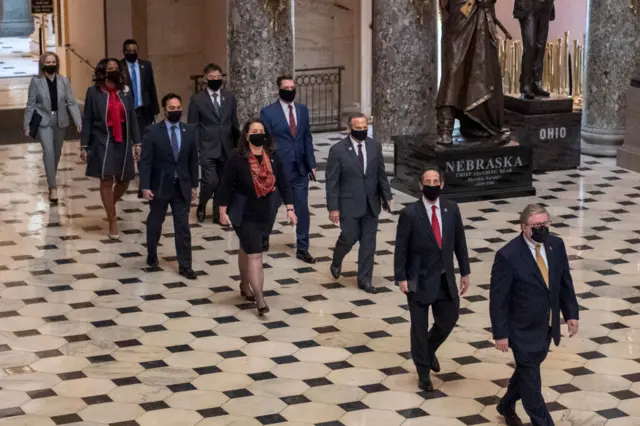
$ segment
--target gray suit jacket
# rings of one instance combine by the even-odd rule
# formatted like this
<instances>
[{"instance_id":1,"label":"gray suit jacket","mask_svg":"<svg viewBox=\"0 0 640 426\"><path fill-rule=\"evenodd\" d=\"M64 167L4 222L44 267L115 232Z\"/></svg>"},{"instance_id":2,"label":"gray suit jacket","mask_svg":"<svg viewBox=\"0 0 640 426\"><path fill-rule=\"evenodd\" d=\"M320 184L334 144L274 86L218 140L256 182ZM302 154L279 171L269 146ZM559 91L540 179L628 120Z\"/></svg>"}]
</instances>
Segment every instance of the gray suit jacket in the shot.
<instances>
[{"instance_id":1,"label":"gray suit jacket","mask_svg":"<svg viewBox=\"0 0 640 426\"><path fill-rule=\"evenodd\" d=\"M48 87L45 76L38 76L31 79L28 91L28 98L24 115L24 122L23 126L25 131L29 130L29 124L35 111L42 117L39 127L46 127L51 125L51 101ZM69 80L63 76L57 73L56 78L58 101L58 113L57 111L58 126L65 129L69 124L69 113L76 127L82 124L82 120L78 104L72 92Z\"/></svg>"},{"instance_id":2,"label":"gray suit jacket","mask_svg":"<svg viewBox=\"0 0 640 426\"><path fill-rule=\"evenodd\" d=\"M326 190L327 206L329 211L339 210L342 218L359 218L365 215L369 204L374 215L378 216L381 210L381 202L388 202L392 200L392 194L385 170L384 161L381 144L370 138L366 139L365 144L367 164L365 174L360 166L357 154L354 150L350 136L330 147L326 170Z\"/></svg>"}]
</instances>

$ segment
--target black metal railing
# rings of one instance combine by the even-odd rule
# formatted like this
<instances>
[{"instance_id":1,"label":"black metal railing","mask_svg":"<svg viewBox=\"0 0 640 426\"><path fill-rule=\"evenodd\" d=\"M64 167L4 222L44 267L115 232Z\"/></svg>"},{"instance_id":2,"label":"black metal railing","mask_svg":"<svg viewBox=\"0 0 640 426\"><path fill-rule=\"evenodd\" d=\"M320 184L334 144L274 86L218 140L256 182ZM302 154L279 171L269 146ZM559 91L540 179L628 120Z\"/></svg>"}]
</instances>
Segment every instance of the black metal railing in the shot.
<instances>
[{"instance_id":1,"label":"black metal railing","mask_svg":"<svg viewBox=\"0 0 640 426\"><path fill-rule=\"evenodd\" d=\"M341 130L342 98L342 73L345 68L341 66L335 67L325 67L294 70L297 92L297 101L308 106L310 114L310 125L312 131ZM205 88L206 84L203 75L191 75L194 93Z\"/></svg>"}]
</instances>

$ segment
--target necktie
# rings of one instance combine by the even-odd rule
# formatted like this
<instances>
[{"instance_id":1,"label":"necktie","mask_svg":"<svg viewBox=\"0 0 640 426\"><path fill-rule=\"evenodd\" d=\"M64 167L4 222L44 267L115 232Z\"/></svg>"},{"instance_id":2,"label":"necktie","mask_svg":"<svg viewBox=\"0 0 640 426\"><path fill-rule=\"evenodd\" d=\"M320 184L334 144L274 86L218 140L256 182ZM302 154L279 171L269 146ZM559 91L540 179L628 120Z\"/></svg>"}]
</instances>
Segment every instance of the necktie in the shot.
<instances>
[{"instance_id":1,"label":"necktie","mask_svg":"<svg viewBox=\"0 0 640 426\"><path fill-rule=\"evenodd\" d=\"M175 126L171 126L171 136L170 141L173 153L174 159L177 163L178 160L179 152L180 151L176 132L177 126L173 125Z\"/></svg>"},{"instance_id":2,"label":"necktie","mask_svg":"<svg viewBox=\"0 0 640 426\"><path fill-rule=\"evenodd\" d=\"M213 100L214 110L217 116L218 115L219 117L220 113L220 105L218 102L218 93L213 93Z\"/></svg>"},{"instance_id":3,"label":"necktie","mask_svg":"<svg viewBox=\"0 0 640 426\"><path fill-rule=\"evenodd\" d=\"M535 251L536 262L539 268L542 275L544 281L548 288L549 284L549 276L548 269L541 254L541 246L540 244L536 244Z\"/></svg>"},{"instance_id":4,"label":"necktie","mask_svg":"<svg viewBox=\"0 0 640 426\"><path fill-rule=\"evenodd\" d=\"M358 158L360 166L364 173L365 170L364 167L364 160L362 148L362 143L359 143L358 146Z\"/></svg>"},{"instance_id":5,"label":"necktie","mask_svg":"<svg viewBox=\"0 0 640 426\"><path fill-rule=\"evenodd\" d=\"M131 75L132 85L134 100L134 105L137 109L140 105L139 106L138 85L138 79L135 64L131 66Z\"/></svg>"},{"instance_id":6,"label":"necktie","mask_svg":"<svg viewBox=\"0 0 640 426\"><path fill-rule=\"evenodd\" d=\"M296 135L296 123L295 116L293 110L293 105L289 105L289 124L291 133L294 138Z\"/></svg>"},{"instance_id":7,"label":"necktie","mask_svg":"<svg viewBox=\"0 0 640 426\"><path fill-rule=\"evenodd\" d=\"M436 205L432 205L432 220L431 220L433 232L439 247L440 248L442 248L442 239L438 217L436 211L437 207Z\"/></svg>"}]
</instances>

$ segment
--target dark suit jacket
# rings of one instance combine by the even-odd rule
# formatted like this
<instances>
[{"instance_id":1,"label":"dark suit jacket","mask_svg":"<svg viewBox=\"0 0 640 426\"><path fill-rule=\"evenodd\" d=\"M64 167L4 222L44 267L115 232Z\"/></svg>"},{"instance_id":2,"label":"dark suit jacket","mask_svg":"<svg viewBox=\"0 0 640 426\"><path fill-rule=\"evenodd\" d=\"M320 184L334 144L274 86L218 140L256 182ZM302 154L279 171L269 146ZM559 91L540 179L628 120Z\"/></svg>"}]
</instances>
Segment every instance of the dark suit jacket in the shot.
<instances>
[{"instance_id":1,"label":"dark suit jacket","mask_svg":"<svg viewBox=\"0 0 640 426\"><path fill-rule=\"evenodd\" d=\"M357 154L354 150L351 138L347 137L330 148L326 169L326 190L327 206L329 211L339 210L342 218L359 218L365 215L368 203L374 215L379 216L381 209L381 201L388 202L392 199L391 189L386 175L381 144L371 138L367 138L364 144L367 162L365 174L360 166Z\"/></svg>"},{"instance_id":2,"label":"dark suit jacket","mask_svg":"<svg viewBox=\"0 0 640 426\"><path fill-rule=\"evenodd\" d=\"M239 133L239 128L236 99L233 93L224 89L220 89L221 99L220 117L215 112L213 102L206 88L193 95L190 101L188 113L188 123L197 126L197 135L200 160L221 158L224 153L226 159L230 157L237 144Z\"/></svg>"},{"instance_id":3,"label":"dark suit jacket","mask_svg":"<svg viewBox=\"0 0 640 426\"><path fill-rule=\"evenodd\" d=\"M310 127L309 112L307 106L299 103L294 103L297 118L296 125L297 127L295 139L292 135L280 101L279 100L274 103L265 107L261 111L260 116L274 142L279 157L285 168L285 172L290 178L295 167L300 175L305 176L311 172L316 167L316 163Z\"/></svg>"},{"instance_id":4,"label":"dark suit jacket","mask_svg":"<svg viewBox=\"0 0 640 426\"><path fill-rule=\"evenodd\" d=\"M156 199L169 199L173 197L175 187L174 182L176 173L178 178L181 192L185 200L191 200L191 189L198 187L199 172L198 163L198 157L195 127L184 123L180 123L181 137L181 146L177 163L174 159L171 145L166 125L163 121L147 127L143 141L140 165L140 186L141 190L151 189Z\"/></svg>"},{"instance_id":5,"label":"dark suit jacket","mask_svg":"<svg viewBox=\"0 0 640 426\"><path fill-rule=\"evenodd\" d=\"M514 18L519 19L523 19L530 15L534 13L541 12L550 12L550 21L555 20L555 9L554 0L515 0L514 5L514 9L513 14Z\"/></svg>"},{"instance_id":6,"label":"dark suit jacket","mask_svg":"<svg viewBox=\"0 0 640 426\"><path fill-rule=\"evenodd\" d=\"M453 258L454 252L457 259L461 276L470 275L470 267L464 228L460 211L458 205L453 201L440 198L440 205L442 221L442 250L438 247L424 202L420 199L404 208L400 213L396 236L394 262L395 282L408 281L409 291L416 293L423 303L433 303L437 298L441 283L441 277L443 270L446 275L451 297L457 297L458 293L456 284Z\"/></svg>"},{"instance_id":7,"label":"dark suit jacket","mask_svg":"<svg viewBox=\"0 0 640 426\"><path fill-rule=\"evenodd\" d=\"M142 95L142 103L146 113L149 122L153 122L155 117L159 112L159 106L153 70L151 62L142 59L138 59L140 74L138 78L140 82ZM120 62L120 68L122 71L125 78L125 84L133 90L135 90L132 85L131 78L129 71L129 66L126 60L122 59Z\"/></svg>"},{"instance_id":8,"label":"dark suit jacket","mask_svg":"<svg viewBox=\"0 0 640 426\"><path fill-rule=\"evenodd\" d=\"M563 241L555 236L550 236L545 244L549 275L549 289L546 285L525 238L521 235L511 241L496 253L491 275L490 294L490 314L494 339L508 338L510 346L516 351L533 352L545 350L548 344L550 310L552 314L552 336L557 346L560 340L560 310L566 320L579 318L579 308L574 289L568 259Z\"/></svg>"}]
</instances>

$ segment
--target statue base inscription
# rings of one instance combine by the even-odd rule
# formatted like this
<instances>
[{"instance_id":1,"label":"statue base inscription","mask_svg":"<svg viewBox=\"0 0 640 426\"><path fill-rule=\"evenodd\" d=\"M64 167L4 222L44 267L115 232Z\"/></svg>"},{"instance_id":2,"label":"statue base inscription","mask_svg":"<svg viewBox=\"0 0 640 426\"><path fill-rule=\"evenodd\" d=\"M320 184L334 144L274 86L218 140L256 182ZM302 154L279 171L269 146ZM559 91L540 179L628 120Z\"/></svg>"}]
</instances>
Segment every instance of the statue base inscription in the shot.
<instances>
[{"instance_id":1,"label":"statue base inscription","mask_svg":"<svg viewBox=\"0 0 640 426\"><path fill-rule=\"evenodd\" d=\"M499 138L465 139L458 135L454 135L454 144L447 146L436 145L437 135L402 135L393 137L395 148L394 164L395 168L395 176L392 181L393 188L417 197L421 196L418 185L421 171L428 165L437 165L444 174L445 186L443 194L453 200L461 202L535 195L536 191L532 184L532 147L520 144L514 139L508 145L499 146Z\"/></svg>"},{"instance_id":2,"label":"statue base inscription","mask_svg":"<svg viewBox=\"0 0 640 426\"><path fill-rule=\"evenodd\" d=\"M573 112L531 115L505 110L505 125L511 129L512 134L524 145L533 146L533 171L545 171L574 169L580 166L581 140L581 112Z\"/></svg>"}]
</instances>

